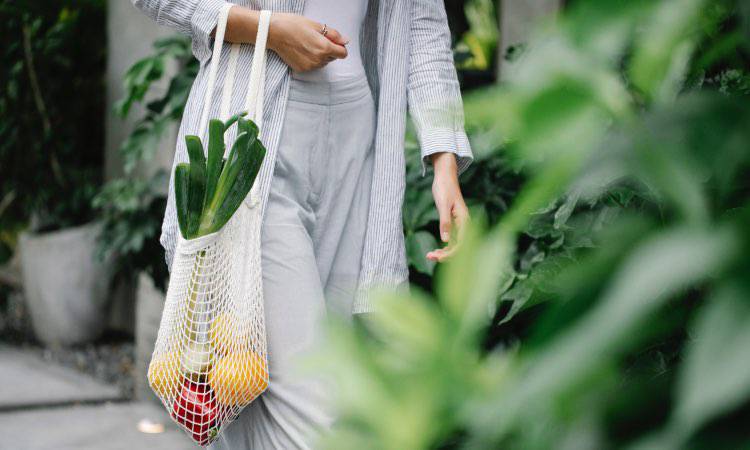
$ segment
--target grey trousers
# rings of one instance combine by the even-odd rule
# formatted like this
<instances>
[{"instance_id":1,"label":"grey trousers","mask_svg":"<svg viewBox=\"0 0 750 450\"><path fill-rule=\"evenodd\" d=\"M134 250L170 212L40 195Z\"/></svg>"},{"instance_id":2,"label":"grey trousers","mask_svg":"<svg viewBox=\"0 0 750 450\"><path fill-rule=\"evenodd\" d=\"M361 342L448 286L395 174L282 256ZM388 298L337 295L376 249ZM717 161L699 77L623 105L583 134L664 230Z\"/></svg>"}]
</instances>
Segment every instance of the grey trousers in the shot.
<instances>
[{"instance_id":1,"label":"grey trousers","mask_svg":"<svg viewBox=\"0 0 750 450\"><path fill-rule=\"evenodd\" d=\"M368 213L373 160L372 144L376 120L374 102L365 77L351 81L319 82L292 80L283 130L264 220L262 238L262 260L270 378L269 389L242 412L239 418L222 432L212 449L237 450L307 449L312 447L320 431L330 427L335 419L330 408L330 386L324 378L301 366L301 361L315 349L321 336L322 321L328 313L350 317L360 269Z\"/></svg>"}]
</instances>

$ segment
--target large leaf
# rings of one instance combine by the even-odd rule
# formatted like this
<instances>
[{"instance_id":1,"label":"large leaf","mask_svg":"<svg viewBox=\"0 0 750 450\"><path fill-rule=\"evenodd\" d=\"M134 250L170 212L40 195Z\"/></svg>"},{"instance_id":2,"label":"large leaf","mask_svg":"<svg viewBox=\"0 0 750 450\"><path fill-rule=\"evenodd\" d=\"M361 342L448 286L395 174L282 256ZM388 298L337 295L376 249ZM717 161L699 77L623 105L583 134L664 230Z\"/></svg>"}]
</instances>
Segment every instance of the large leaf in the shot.
<instances>
[{"instance_id":1,"label":"large leaf","mask_svg":"<svg viewBox=\"0 0 750 450\"><path fill-rule=\"evenodd\" d=\"M523 407L530 403L549 400L561 395L578 380L584 379L635 341L637 328L651 313L677 293L716 274L737 256L739 241L734 228L725 227L717 229L678 228L666 231L642 243L625 262L596 306L569 329L526 362L524 369L520 371L512 393L500 390L495 398L490 399L477 422L477 431L480 438L501 437L515 422L524 418Z\"/></svg>"},{"instance_id":2,"label":"large leaf","mask_svg":"<svg viewBox=\"0 0 750 450\"><path fill-rule=\"evenodd\" d=\"M513 252L513 235L502 229L495 230L486 237L482 237L482 227L476 221L465 226L465 234L458 252L448 263L444 273L438 280L438 290L440 299L445 309L459 324L460 333L469 338L494 315L500 286L506 286L513 279L514 273L511 263Z\"/></svg>"},{"instance_id":3,"label":"large leaf","mask_svg":"<svg viewBox=\"0 0 750 450\"><path fill-rule=\"evenodd\" d=\"M677 402L673 419L673 430L684 437L711 418L730 410L745 401L750 395L750 358L748 352L750 348L750 292L746 283L727 283L719 289L711 302L701 314L695 328L694 339L688 350L678 383Z\"/></svg>"},{"instance_id":4,"label":"large leaf","mask_svg":"<svg viewBox=\"0 0 750 450\"><path fill-rule=\"evenodd\" d=\"M658 2L658 6L646 19L635 48L630 73L633 84L641 90L648 98L663 101L672 101L684 81L685 71L688 66L689 58L695 44L697 27L705 0L671 0Z\"/></svg>"},{"instance_id":5,"label":"large leaf","mask_svg":"<svg viewBox=\"0 0 750 450\"><path fill-rule=\"evenodd\" d=\"M203 209L207 210L213 200L216 193L216 188L223 166L223 161L225 150L224 134L226 129L224 123L217 119L213 119L209 121L209 137L207 161L207 170L206 193Z\"/></svg>"},{"instance_id":6,"label":"large leaf","mask_svg":"<svg viewBox=\"0 0 750 450\"><path fill-rule=\"evenodd\" d=\"M429 252L439 247L437 240L432 233L425 231L419 231L412 233L407 234L405 240L406 252L409 263L418 271L427 275L432 275L435 267L435 262L427 259L425 255Z\"/></svg>"}]
</instances>

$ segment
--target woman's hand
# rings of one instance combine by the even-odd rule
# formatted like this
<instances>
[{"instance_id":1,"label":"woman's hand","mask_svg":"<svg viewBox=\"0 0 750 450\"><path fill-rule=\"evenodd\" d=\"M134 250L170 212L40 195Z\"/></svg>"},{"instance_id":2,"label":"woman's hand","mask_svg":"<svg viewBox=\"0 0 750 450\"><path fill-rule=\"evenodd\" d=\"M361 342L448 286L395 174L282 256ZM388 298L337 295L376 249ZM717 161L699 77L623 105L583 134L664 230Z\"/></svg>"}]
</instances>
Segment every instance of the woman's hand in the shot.
<instances>
[{"instance_id":1,"label":"woman's hand","mask_svg":"<svg viewBox=\"0 0 750 450\"><path fill-rule=\"evenodd\" d=\"M349 41L335 29L327 27L325 37L322 33L323 25L299 15L294 14L273 12L271 16L267 46L281 57L283 61L295 71L302 72L319 68L336 59L343 59L348 55L345 46ZM230 9L227 24L225 39L230 42L249 43L254 43L258 28L259 16L259 11L234 5Z\"/></svg>"},{"instance_id":2,"label":"woman's hand","mask_svg":"<svg viewBox=\"0 0 750 450\"><path fill-rule=\"evenodd\" d=\"M456 159L452 153L445 152L433 154L431 157L434 170L434 177L432 189L434 199L439 215L441 240L449 245L430 252L426 254L427 259L438 262L442 262L454 254L462 241L464 226L470 217L461 192L458 180L458 173Z\"/></svg>"},{"instance_id":3,"label":"woman's hand","mask_svg":"<svg viewBox=\"0 0 750 450\"><path fill-rule=\"evenodd\" d=\"M347 55L346 45L349 40L344 37L335 29L328 27L325 37L321 32L324 25L299 15L284 13L272 13L269 31L268 44L269 48L277 53L287 65L296 71L301 72L313 70L324 66L335 59L344 59Z\"/></svg>"}]
</instances>

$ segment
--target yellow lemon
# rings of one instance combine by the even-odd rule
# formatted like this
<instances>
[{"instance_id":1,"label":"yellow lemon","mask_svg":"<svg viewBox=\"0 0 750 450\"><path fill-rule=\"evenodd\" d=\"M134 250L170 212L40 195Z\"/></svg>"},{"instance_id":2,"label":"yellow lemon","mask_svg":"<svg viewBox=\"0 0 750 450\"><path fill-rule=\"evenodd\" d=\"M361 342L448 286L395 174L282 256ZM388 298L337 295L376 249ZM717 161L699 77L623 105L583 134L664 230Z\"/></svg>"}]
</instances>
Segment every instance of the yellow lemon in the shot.
<instances>
[{"instance_id":1,"label":"yellow lemon","mask_svg":"<svg viewBox=\"0 0 750 450\"><path fill-rule=\"evenodd\" d=\"M231 314L227 313L222 313L217 315L211 323L210 332L210 339L217 353L221 355L225 355L237 350L240 345L247 345L251 338L248 331L239 331L240 327L239 320Z\"/></svg>"},{"instance_id":2,"label":"yellow lemon","mask_svg":"<svg viewBox=\"0 0 750 450\"><path fill-rule=\"evenodd\" d=\"M263 392L267 386L268 375L266 361L253 351L232 353L218 360L214 365L208 377L209 383L217 399L221 404L229 406L244 406Z\"/></svg>"},{"instance_id":3,"label":"yellow lemon","mask_svg":"<svg viewBox=\"0 0 750 450\"><path fill-rule=\"evenodd\" d=\"M181 386L181 376L179 359L177 353L172 352L156 356L151 362L148 369L147 377L150 385L155 392L162 398L170 398L174 397Z\"/></svg>"}]
</instances>

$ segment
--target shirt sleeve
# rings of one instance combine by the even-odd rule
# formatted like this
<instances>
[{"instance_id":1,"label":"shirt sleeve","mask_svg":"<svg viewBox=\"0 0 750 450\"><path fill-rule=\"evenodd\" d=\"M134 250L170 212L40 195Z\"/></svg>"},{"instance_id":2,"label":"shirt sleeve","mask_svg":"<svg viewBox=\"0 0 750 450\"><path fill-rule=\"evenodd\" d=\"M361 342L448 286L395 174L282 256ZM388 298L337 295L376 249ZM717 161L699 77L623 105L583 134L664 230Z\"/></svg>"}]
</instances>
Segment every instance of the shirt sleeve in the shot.
<instances>
[{"instance_id":1,"label":"shirt sleeve","mask_svg":"<svg viewBox=\"0 0 750 450\"><path fill-rule=\"evenodd\" d=\"M211 34L216 27L219 14L222 8L227 2L223 0L132 0L133 5L159 24L173 28L182 33L191 36L193 54L202 63L209 59L211 55Z\"/></svg>"},{"instance_id":2,"label":"shirt sleeve","mask_svg":"<svg viewBox=\"0 0 750 450\"><path fill-rule=\"evenodd\" d=\"M443 0L412 0L411 13L410 58L408 86L408 102L410 114L414 122L421 149L422 166L424 175L429 156L438 152L450 152L456 155L459 172L465 170L474 158L464 127L463 105L451 48L451 39Z\"/></svg>"}]
</instances>

